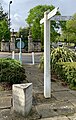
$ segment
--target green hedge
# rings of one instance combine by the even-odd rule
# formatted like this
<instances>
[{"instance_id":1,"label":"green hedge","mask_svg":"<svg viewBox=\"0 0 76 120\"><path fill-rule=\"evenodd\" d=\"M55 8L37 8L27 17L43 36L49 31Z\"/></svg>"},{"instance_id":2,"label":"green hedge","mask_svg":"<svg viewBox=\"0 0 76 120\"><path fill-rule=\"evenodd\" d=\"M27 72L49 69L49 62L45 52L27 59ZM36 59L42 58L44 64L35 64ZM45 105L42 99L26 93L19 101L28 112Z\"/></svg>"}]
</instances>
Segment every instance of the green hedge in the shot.
<instances>
[{"instance_id":1,"label":"green hedge","mask_svg":"<svg viewBox=\"0 0 76 120\"><path fill-rule=\"evenodd\" d=\"M25 70L22 66L19 61L7 58L8 59L2 58L0 60L0 82L7 82L11 84L17 83L21 83L24 79L25 81L26 75L25 74Z\"/></svg>"},{"instance_id":2,"label":"green hedge","mask_svg":"<svg viewBox=\"0 0 76 120\"><path fill-rule=\"evenodd\" d=\"M56 69L55 69L57 74L65 81L71 86L69 87L75 87L76 89L76 62L59 62L61 63L56 63Z\"/></svg>"},{"instance_id":3,"label":"green hedge","mask_svg":"<svg viewBox=\"0 0 76 120\"><path fill-rule=\"evenodd\" d=\"M53 49L51 52L51 62L52 66L51 64L52 68L53 70L56 64L56 62L76 62L76 56L74 52L65 47L60 47Z\"/></svg>"},{"instance_id":4,"label":"green hedge","mask_svg":"<svg viewBox=\"0 0 76 120\"><path fill-rule=\"evenodd\" d=\"M56 64L56 62L76 62L76 57L75 53L67 48L63 47L58 47L56 48L52 48L51 50L51 54L50 56L51 60L50 62L51 64L52 69L53 71ZM39 68L40 67L42 70L44 67L44 56L41 57Z\"/></svg>"}]
</instances>

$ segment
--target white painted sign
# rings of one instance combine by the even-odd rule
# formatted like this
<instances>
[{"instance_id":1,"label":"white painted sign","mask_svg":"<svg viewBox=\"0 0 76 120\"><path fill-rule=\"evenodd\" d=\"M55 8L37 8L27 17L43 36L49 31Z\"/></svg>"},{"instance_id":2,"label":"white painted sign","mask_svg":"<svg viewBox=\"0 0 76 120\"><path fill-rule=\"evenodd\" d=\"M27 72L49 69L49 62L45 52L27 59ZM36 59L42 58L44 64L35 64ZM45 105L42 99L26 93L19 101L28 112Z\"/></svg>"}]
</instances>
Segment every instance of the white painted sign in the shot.
<instances>
[{"instance_id":1,"label":"white painted sign","mask_svg":"<svg viewBox=\"0 0 76 120\"><path fill-rule=\"evenodd\" d=\"M58 6L57 8L53 9L48 15L48 20L52 18L54 16L55 16L59 8Z\"/></svg>"},{"instance_id":2,"label":"white painted sign","mask_svg":"<svg viewBox=\"0 0 76 120\"><path fill-rule=\"evenodd\" d=\"M48 13L47 20L51 19L51 17L53 17L56 13L59 8L58 7L54 9L49 13L49 10L45 12ZM40 20L40 24L44 23L44 18Z\"/></svg>"}]
</instances>

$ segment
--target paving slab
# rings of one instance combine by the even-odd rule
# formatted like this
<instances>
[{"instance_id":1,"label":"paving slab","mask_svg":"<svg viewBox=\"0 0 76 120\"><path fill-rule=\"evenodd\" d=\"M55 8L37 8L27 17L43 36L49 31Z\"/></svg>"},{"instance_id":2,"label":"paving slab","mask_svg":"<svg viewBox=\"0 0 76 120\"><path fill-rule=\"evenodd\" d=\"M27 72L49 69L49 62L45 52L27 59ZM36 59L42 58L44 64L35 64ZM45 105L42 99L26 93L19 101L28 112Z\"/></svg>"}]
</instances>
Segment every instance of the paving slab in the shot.
<instances>
[{"instance_id":1,"label":"paving slab","mask_svg":"<svg viewBox=\"0 0 76 120\"><path fill-rule=\"evenodd\" d=\"M66 101L67 102L56 102L49 104L41 104L36 106L37 108L38 113L42 115L43 118L48 117L50 117L58 115L66 115L74 113L75 109L74 111L74 107L70 102Z\"/></svg>"},{"instance_id":2,"label":"paving slab","mask_svg":"<svg viewBox=\"0 0 76 120\"><path fill-rule=\"evenodd\" d=\"M56 101L56 100L53 96L50 98L45 99L47 98L45 98L43 93L35 93L34 91L33 99L34 97L33 102L34 104L34 100L38 106L38 104L41 104L52 103Z\"/></svg>"},{"instance_id":3,"label":"paving slab","mask_svg":"<svg viewBox=\"0 0 76 120\"><path fill-rule=\"evenodd\" d=\"M12 91L10 90L8 91L0 91L0 97L2 97L5 96L3 97L10 96L12 95Z\"/></svg>"},{"instance_id":4,"label":"paving slab","mask_svg":"<svg viewBox=\"0 0 76 120\"><path fill-rule=\"evenodd\" d=\"M2 119L6 119L7 117L10 113L10 109L2 109L4 110L0 110L0 120Z\"/></svg>"},{"instance_id":5,"label":"paving slab","mask_svg":"<svg viewBox=\"0 0 76 120\"><path fill-rule=\"evenodd\" d=\"M11 98L13 97L0 97L0 109L6 109L11 107Z\"/></svg>"},{"instance_id":6,"label":"paving slab","mask_svg":"<svg viewBox=\"0 0 76 120\"><path fill-rule=\"evenodd\" d=\"M76 97L68 91L60 91L58 92L54 92L52 93L55 98L60 101L63 101L72 99L76 99Z\"/></svg>"},{"instance_id":7,"label":"paving slab","mask_svg":"<svg viewBox=\"0 0 76 120\"><path fill-rule=\"evenodd\" d=\"M57 117L48 118L40 119L43 120L70 120L65 116L55 116Z\"/></svg>"},{"instance_id":8,"label":"paving slab","mask_svg":"<svg viewBox=\"0 0 76 120\"><path fill-rule=\"evenodd\" d=\"M33 87L34 92L37 93L43 93L44 91L44 87L42 85L38 87Z\"/></svg>"},{"instance_id":9,"label":"paving slab","mask_svg":"<svg viewBox=\"0 0 76 120\"><path fill-rule=\"evenodd\" d=\"M75 108L76 106L76 99L69 99L71 100L67 100L70 101L73 105Z\"/></svg>"},{"instance_id":10,"label":"paving slab","mask_svg":"<svg viewBox=\"0 0 76 120\"><path fill-rule=\"evenodd\" d=\"M62 86L60 81L58 82L52 82L51 87L52 85L52 90L55 91L61 91L68 90L70 89L66 86Z\"/></svg>"},{"instance_id":11,"label":"paving slab","mask_svg":"<svg viewBox=\"0 0 76 120\"><path fill-rule=\"evenodd\" d=\"M76 120L76 113L70 116L68 116L69 120Z\"/></svg>"},{"instance_id":12,"label":"paving slab","mask_svg":"<svg viewBox=\"0 0 76 120\"><path fill-rule=\"evenodd\" d=\"M30 120L28 119L23 117L16 113L15 113L10 109L2 109L4 110L0 110L0 120Z\"/></svg>"},{"instance_id":13,"label":"paving slab","mask_svg":"<svg viewBox=\"0 0 76 120\"><path fill-rule=\"evenodd\" d=\"M75 96L76 98L76 90L70 90L69 92Z\"/></svg>"},{"instance_id":14,"label":"paving slab","mask_svg":"<svg viewBox=\"0 0 76 120\"><path fill-rule=\"evenodd\" d=\"M56 116L59 114L56 112L52 109L51 110L50 104L44 104L36 106L36 109L38 113L43 117L41 118L45 118L49 117Z\"/></svg>"}]
</instances>

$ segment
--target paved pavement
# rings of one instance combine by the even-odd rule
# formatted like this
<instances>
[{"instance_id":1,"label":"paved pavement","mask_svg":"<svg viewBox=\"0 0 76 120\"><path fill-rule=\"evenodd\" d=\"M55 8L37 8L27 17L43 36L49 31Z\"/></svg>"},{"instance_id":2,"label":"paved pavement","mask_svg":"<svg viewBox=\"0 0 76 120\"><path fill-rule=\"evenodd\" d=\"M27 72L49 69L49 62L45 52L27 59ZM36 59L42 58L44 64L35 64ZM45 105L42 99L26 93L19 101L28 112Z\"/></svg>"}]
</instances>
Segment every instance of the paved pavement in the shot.
<instances>
[{"instance_id":1,"label":"paved pavement","mask_svg":"<svg viewBox=\"0 0 76 120\"><path fill-rule=\"evenodd\" d=\"M33 100L32 109L29 115L25 118L15 113L13 113L12 108L11 100L12 96L12 92L10 91L4 91L6 92L1 91L0 94L0 120L39 120L37 119L46 120L76 120L76 91L72 90L70 90L68 86L63 86L61 81L59 80L52 80L52 91L51 98L45 99L43 95L43 73L42 71L38 69L38 65L25 65L25 67L27 78L28 81L33 83Z\"/></svg>"},{"instance_id":2,"label":"paved pavement","mask_svg":"<svg viewBox=\"0 0 76 120\"><path fill-rule=\"evenodd\" d=\"M22 63L24 64L26 64L29 63L27 64L32 63L32 53L22 53ZM34 59L35 63L39 63L40 61L41 55L44 53L40 52L35 52L34 55ZM12 58L12 53L10 52L11 53L7 52L0 52L0 58ZM14 58L18 60L19 60L19 53L15 53Z\"/></svg>"}]
</instances>

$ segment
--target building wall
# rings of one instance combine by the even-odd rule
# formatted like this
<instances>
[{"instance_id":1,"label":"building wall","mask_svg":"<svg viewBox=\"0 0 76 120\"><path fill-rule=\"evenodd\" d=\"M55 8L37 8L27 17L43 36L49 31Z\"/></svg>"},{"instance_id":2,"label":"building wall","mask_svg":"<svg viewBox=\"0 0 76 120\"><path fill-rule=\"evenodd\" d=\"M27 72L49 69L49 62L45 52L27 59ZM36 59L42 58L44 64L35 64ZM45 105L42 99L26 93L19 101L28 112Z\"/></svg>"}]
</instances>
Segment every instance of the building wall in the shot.
<instances>
[{"instance_id":1,"label":"building wall","mask_svg":"<svg viewBox=\"0 0 76 120\"><path fill-rule=\"evenodd\" d=\"M41 42L38 40L35 41L37 42L33 42L32 40L32 36L30 34L28 37L28 52L32 52L32 51L36 52L40 52L41 50Z\"/></svg>"},{"instance_id":2,"label":"building wall","mask_svg":"<svg viewBox=\"0 0 76 120\"><path fill-rule=\"evenodd\" d=\"M2 41L1 44L1 51L9 51L9 42Z\"/></svg>"}]
</instances>

